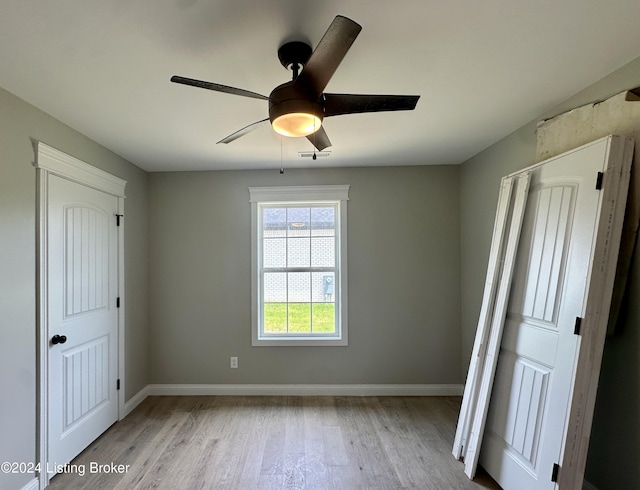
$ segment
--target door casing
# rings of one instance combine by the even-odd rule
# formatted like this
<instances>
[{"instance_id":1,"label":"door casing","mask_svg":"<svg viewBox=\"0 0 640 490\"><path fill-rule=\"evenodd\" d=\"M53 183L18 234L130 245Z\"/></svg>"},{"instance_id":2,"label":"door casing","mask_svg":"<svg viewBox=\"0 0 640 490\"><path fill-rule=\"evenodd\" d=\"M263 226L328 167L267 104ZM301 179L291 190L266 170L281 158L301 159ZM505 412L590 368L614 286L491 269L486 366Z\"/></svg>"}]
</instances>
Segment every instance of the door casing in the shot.
<instances>
[{"instance_id":1,"label":"door casing","mask_svg":"<svg viewBox=\"0 0 640 490\"><path fill-rule=\"evenodd\" d=\"M37 215L36 258L37 291L36 310L37 372L37 421L36 428L37 456L42 471L37 475L40 490L48 485L50 476L46 470L49 443L48 438L48 413L49 409L48 390L48 372L49 338L47 314L48 308L48 242L48 185L49 175L56 175L85 186L116 196L118 200L118 215L124 216L125 181L38 141L34 141L36 176L36 211ZM118 395L118 421L122 418L124 411L125 374L124 355L125 304L124 297L124 227L121 223L118 229L117 246L117 287L120 304L117 315L117 376L120 381Z\"/></svg>"}]
</instances>

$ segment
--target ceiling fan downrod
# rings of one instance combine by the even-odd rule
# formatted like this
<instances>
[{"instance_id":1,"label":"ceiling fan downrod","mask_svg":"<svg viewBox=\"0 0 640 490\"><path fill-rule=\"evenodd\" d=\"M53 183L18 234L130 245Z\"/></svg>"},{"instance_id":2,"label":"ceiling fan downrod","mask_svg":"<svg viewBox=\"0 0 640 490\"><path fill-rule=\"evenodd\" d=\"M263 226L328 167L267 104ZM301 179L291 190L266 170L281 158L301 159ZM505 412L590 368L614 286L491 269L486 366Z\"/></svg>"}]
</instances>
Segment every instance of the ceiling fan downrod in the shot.
<instances>
[{"instance_id":1,"label":"ceiling fan downrod","mask_svg":"<svg viewBox=\"0 0 640 490\"><path fill-rule=\"evenodd\" d=\"M300 72L300 68L306 64L312 53L312 49L310 45L304 42L298 41L292 41L284 44L278 49L278 57L282 65L287 69L291 69L293 72L293 80L295 81Z\"/></svg>"}]
</instances>

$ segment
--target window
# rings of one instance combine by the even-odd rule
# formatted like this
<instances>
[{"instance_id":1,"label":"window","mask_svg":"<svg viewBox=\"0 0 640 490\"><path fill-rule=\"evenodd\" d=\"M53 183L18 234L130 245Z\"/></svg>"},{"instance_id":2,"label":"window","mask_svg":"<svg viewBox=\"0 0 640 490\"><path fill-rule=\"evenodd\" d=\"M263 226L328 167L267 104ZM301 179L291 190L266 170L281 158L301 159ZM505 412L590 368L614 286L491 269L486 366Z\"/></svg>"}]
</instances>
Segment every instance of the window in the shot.
<instances>
[{"instance_id":1,"label":"window","mask_svg":"<svg viewBox=\"0 0 640 490\"><path fill-rule=\"evenodd\" d=\"M252 217L252 346L310 345L347 345L347 320L346 207L349 185L336 186L274 187L249 188Z\"/></svg>"}]
</instances>

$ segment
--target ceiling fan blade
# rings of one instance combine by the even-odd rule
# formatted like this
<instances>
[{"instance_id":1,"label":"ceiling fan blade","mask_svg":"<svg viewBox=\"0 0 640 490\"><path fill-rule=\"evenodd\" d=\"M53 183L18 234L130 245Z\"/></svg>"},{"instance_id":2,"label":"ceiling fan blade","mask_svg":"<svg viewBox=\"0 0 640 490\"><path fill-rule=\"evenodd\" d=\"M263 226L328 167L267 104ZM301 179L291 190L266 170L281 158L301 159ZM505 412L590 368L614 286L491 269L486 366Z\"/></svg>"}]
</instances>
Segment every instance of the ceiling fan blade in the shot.
<instances>
[{"instance_id":1,"label":"ceiling fan blade","mask_svg":"<svg viewBox=\"0 0 640 490\"><path fill-rule=\"evenodd\" d=\"M217 91L231 94L265 100L269 100L269 98L263 95L242 89L237 88L224 85L177 76L171 77L171 82Z\"/></svg>"},{"instance_id":2,"label":"ceiling fan blade","mask_svg":"<svg viewBox=\"0 0 640 490\"><path fill-rule=\"evenodd\" d=\"M359 24L343 16L336 16L306 63L302 72L293 84L301 88L314 98L319 97L360 32L362 28Z\"/></svg>"},{"instance_id":3,"label":"ceiling fan blade","mask_svg":"<svg viewBox=\"0 0 640 490\"><path fill-rule=\"evenodd\" d=\"M326 148L331 146L331 143L326 132L322 126L316 132L306 136L309 141L313 144L318 151L322 151Z\"/></svg>"},{"instance_id":4,"label":"ceiling fan blade","mask_svg":"<svg viewBox=\"0 0 640 490\"><path fill-rule=\"evenodd\" d=\"M324 117L346 114L373 112L412 110L414 109L420 96L408 95L377 95L329 94L323 93Z\"/></svg>"},{"instance_id":5,"label":"ceiling fan blade","mask_svg":"<svg viewBox=\"0 0 640 490\"><path fill-rule=\"evenodd\" d=\"M217 144L222 143L227 144L241 137L257 128L261 124L270 120L267 118L262 120L255 122L237 131L217 142Z\"/></svg>"}]
</instances>

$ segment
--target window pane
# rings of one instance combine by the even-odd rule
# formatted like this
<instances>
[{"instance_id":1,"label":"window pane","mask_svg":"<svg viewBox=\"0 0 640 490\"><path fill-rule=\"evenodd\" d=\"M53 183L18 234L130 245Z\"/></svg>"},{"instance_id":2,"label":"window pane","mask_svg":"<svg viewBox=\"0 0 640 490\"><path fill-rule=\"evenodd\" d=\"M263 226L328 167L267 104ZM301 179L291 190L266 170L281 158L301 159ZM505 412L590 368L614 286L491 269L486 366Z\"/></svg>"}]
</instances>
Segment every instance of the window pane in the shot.
<instances>
[{"instance_id":1,"label":"window pane","mask_svg":"<svg viewBox=\"0 0 640 490\"><path fill-rule=\"evenodd\" d=\"M311 333L311 303L289 303L288 324L288 333Z\"/></svg>"},{"instance_id":2,"label":"window pane","mask_svg":"<svg viewBox=\"0 0 640 490\"><path fill-rule=\"evenodd\" d=\"M287 208L287 214L288 236L292 237L309 236L310 232L310 208Z\"/></svg>"},{"instance_id":3,"label":"window pane","mask_svg":"<svg viewBox=\"0 0 640 490\"><path fill-rule=\"evenodd\" d=\"M315 303L322 303L326 302L330 303L335 302L335 274L330 272L314 272L312 275L312 301Z\"/></svg>"},{"instance_id":4,"label":"window pane","mask_svg":"<svg viewBox=\"0 0 640 490\"><path fill-rule=\"evenodd\" d=\"M335 267L335 237L314 237L311 241L311 267Z\"/></svg>"},{"instance_id":5,"label":"window pane","mask_svg":"<svg viewBox=\"0 0 640 490\"><path fill-rule=\"evenodd\" d=\"M298 273L288 273L288 302L302 302L306 303L311 301L311 294L310 273L306 272L302 272Z\"/></svg>"},{"instance_id":6,"label":"window pane","mask_svg":"<svg viewBox=\"0 0 640 490\"><path fill-rule=\"evenodd\" d=\"M313 333L335 333L335 304L331 303L312 303L312 329Z\"/></svg>"},{"instance_id":7,"label":"window pane","mask_svg":"<svg viewBox=\"0 0 640 490\"><path fill-rule=\"evenodd\" d=\"M281 302L285 303L287 300L287 294L286 273L265 273L263 277L264 285L264 302Z\"/></svg>"},{"instance_id":8,"label":"window pane","mask_svg":"<svg viewBox=\"0 0 640 490\"><path fill-rule=\"evenodd\" d=\"M284 303L265 303L264 306L263 316L264 322L264 333L286 333L287 329L287 305Z\"/></svg>"},{"instance_id":9,"label":"window pane","mask_svg":"<svg viewBox=\"0 0 640 490\"><path fill-rule=\"evenodd\" d=\"M286 237L286 208L263 208L263 235L265 238L272 237Z\"/></svg>"},{"instance_id":10,"label":"window pane","mask_svg":"<svg viewBox=\"0 0 640 490\"><path fill-rule=\"evenodd\" d=\"M311 232L312 236L335 236L335 209L332 207L316 207L311 209Z\"/></svg>"},{"instance_id":11,"label":"window pane","mask_svg":"<svg viewBox=\"0 0 640 490\"><path fill-rule=\"evenodd\" d=\"M310 257L310 238L289 238L287 241L287 267L309 267L311 262Z\"/></svg>"},{"instance_id":12,"label":"window pane","mask_svg":"<svg viewBox=\"0 0 640 490\"><path fill-rule=\"evenodd\" d=\"M263 267L267 268L286 267L286 238L271 238L263 240Z\"/></svg>"}]
</instances>

